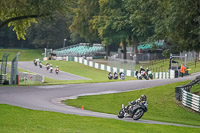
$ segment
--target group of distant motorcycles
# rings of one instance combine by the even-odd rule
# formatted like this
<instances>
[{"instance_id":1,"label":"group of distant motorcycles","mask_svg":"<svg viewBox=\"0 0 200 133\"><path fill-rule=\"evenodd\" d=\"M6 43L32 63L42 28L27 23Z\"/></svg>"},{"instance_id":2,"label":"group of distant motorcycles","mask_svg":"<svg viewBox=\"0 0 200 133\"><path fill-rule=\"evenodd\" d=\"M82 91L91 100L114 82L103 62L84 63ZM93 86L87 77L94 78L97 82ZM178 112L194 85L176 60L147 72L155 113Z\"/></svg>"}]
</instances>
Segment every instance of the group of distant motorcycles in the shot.
<instances>
[{"instance_id":1,"label":"group of distant motorcycles","mask_svg":"<svg viewBox=\"0 0 200 133\"><path fill-rule=\"evenodd\" d=\"M113 73L109 72L108 77L108 79L113 80L111 79L116 79L114 80L118 79L118 75L116 71L113 75L111 74ZM125 74L122 72L119 73L119 78L123 80L125 79Z\"/></svg>"},{"instance_id":2,"label":"group of distant motorcycles","mask_svg":"<svg viewBox=\"0 0 200 133\"><path fill-rule=\"evenodd\" d=\"M53 67L51 63L50 65L47 61L46 66L47 71L50 71L48 72L53 73ZM60 67L56 66L55 73L58 74L59 72L59 68ZM39 62L39 66L41 69L43 65L42 64L40 60ZM37 66L38 61L34 60L34 65Z\"/></svg>"},{"instance_id":3,"label":"group of distant motorcycles","mask_svg":"<svg viewBox=\"0 0 200 133\"><path fill-rule=\"evenodd\" d=\"M146 67L146 72L141 66L140 68L140 72L136 71L135 74L136 78L140 80L144 79L143 78L147 80L152 79L153 79L153 75L152 71L151 71L147 68Z\"/></svg>"},{"instance_id":4,"label":"group of distant motorcycles","mask_svg":"<svg viewBox=\"0 0 200 133\"><path fill-rule=\"evenodd\" d=\"M136 70L135 75L138 80L147 79L145 80L153 79L153 75L152 71L151 71L147 68L146 67L146 71L141 67L140 66L140 71L137 71ZM118 79L118 74L116 71L113 75L110 71L108 74L108 79L113 80L111 79L116 79L114 80ZM119 78L123 80L125 79L125 74L122 72L119 73Z\"/></svg>"}]
</instances>

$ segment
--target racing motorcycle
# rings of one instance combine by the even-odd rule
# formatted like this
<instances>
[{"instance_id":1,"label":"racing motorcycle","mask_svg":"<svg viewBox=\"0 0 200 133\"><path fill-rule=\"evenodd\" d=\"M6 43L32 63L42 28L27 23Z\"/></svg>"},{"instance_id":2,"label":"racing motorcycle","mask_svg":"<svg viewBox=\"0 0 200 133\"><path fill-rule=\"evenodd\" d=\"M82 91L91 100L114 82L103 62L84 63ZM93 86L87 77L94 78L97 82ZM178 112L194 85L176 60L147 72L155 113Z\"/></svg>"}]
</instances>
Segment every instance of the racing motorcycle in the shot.
<instances>
[{"instance_id":1,"label":"racing motorcycle","mask_svg":"<svg viewBox=\"0 0 200 133\"><path fill-rule=\"evenodd\" d=\"M125 80L125 74L122 72L119 73L120 79Z\"/></svg>"},{"instance_id":2,"label":"racing motorcycle","mask_svg":"<svg viewBox=\"0 0 200 133\"><path fill-rule=\"evenodd\" d=\"M42 63L40 61L39 65L41 69L42 67Z\"/></svg>"},{"instance_id":3,"label":"racing motorcycle","mask_svg":"<svg viewBox=\"0 0 200 133\"><path fill-rule=\"evenodd\" d=\"M55 70L56 74L58 74L59 70L57 67Z\"/></svg>"},{"instance_id":4,"label":"racing motorcycle","mask_svg":"<svg viewBox=\"0 0 200 133\"><path fill-rule=\"evenodd\" d=\"M149 78L146 72L145 71L141 71L141 75L144 79L149 80Z\"/></svg>"},{"instance_id":5,"label":"racing motorcycle","mask_svg":"<svg viewBox=\"0 0 200 133\"><path fill-rule=\"evenodd\" d=\"M152 71L148 71L148 73L147 74L150 79L153 79L153 75Z\"/></svg>"},{"instance_id":6,"label":"racing motorcycle","mask_svg":"<svg viewBox=\"0 0 200 133\"><path fill-rule=\"evenodd\" d=\"M146 111L147 113L147 106L146 106L143 104L139 102L132 101L131 103L130 101L128 105L124 107L124 104L122 104L122 108L119 112L118 114L118 118L122 118L127 117L133 118L133 120L137 120L141 118L144 114Z\"/></svg>"},{"instance_id":7,"label":"racing motorcycle","mask_svg":"<svg viewBox=\"0 0 200 133\"><path fill-rule=\"evenodd\" d=\"M108 76L108 80L109 78L111 80L113 77L111 72L109 72Z\"/></svg>"},{"instance_id":8,"label":"racing motorcycle","mask_svg":"<svg viewBox=\"0 0 200 133\"><path fill-rule=\"evenodd\" d=\"M113 79L118 79L118 75L115 71Z\"/></svg>"},{"instance_id":9,"label":"racing motorcycle","mask_svg":"<svg viewBox=\"0 0 200 133\"><path fill-rule=\"evenodd\" d=\"M137 78L137 79L142 80L143 78L147 80L149 80L149 78L145 71L141 71L141 72L140 74L137 70L135 74Z\"/></svg>"},{"instance_id":10,"label":"racing motorcycle","mask_svg":"<svg viewBox=\"0 0 200 133\"><path fill-rule=\"evenodd\" d=\"M37 61L34 60L34 65L37 66Z\"/></svg>"},{"instance_id":11,"label":"racing motorcycle","mask_svg":"<svg viewBox=\"0 0 200 133\"><path fill-rule=\"evenodd\" d=\"M46 65L46 69L49 70L50 69L50 65Z\"/></svg>"},{"instance_id":12,"label":"racing motorcycle","mask_svg":"<svg viewBox=\"0 0 200 133\"><path fill-rule=\"evenodd\" d=\"M53 71L53 67L52 66L48 69L50 69L50 73L54 72Z\"/></svg>"},{"instance_id":13,"label":"racing motorcycle","mask_svg":"<svg viewBox=\"0 0 200 133\"><path fill-rule=\"evenodd\" d=\"M142 80L142 77L141 72L140 74L137 70L136 73L137 74L135 74L137 78L137 79Z\"/></svg>"}]
</instances>

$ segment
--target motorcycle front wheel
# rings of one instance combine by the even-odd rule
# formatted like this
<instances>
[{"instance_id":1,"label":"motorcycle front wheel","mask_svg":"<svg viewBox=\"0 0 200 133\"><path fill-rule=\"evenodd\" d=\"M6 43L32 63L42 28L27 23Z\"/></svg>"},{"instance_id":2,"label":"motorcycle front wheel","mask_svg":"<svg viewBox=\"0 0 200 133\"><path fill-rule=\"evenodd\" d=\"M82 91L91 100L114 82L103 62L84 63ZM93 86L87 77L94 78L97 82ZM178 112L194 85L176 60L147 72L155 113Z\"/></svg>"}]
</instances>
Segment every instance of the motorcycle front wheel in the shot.
<instances>
[{"instance_id":1,"label":"motorcycle front wheel","mask_svg":"<svg viewBox=\"0 0 200 133\"><path fill-rule=\"evenodd\" d=\"M136 120L140 119L143 115L144 113L144 109L140 108L138 108L133 115L133 119Z\"/></svg>"},{"instance_id":2,"label":"motorcycle front wheel","mask_svg":"<svg viewBox=\"0 0 200 133\"><path fill-rule=\"evenodd\" d=\"M123 110L124 109L121 109L118 114L118 118L124 118L124 114L125 114Z\"/></svg>"}]
</instances>

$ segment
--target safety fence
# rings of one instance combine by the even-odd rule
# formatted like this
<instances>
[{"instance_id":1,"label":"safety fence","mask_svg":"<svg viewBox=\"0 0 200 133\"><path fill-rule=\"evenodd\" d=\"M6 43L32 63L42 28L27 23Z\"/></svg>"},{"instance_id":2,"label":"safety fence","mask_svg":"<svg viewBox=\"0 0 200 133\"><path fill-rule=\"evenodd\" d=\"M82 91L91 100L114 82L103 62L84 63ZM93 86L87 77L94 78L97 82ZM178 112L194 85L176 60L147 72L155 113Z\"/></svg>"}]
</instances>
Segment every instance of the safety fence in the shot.
<instances>
[{"instance_id":1,"label":"safety fence","mask_svg":"<svg viewBox=\"0 0 200 133\"><path fill-rule=\"evenodd\" d=\"M114 67L106 65L93 62L83 58L84 57L74 57L74 61L88 66L90 67L94 67L94 68L103 70L114 73L115 72L120 73L118 72L122 72L127 76L137 77L135 75L135 71L121 68ZM175 71L173 70L171 70L167 72L159 72L153 73L154 80L155 79L169 79L169 78L171 79L175 77ZM68 61L67 59L66 61Z\"/></svg>"},{"instance_id":2,"label":"safety fence","mask_svg":"<svg viewBox=\"0 0 200 133\"><path fill-rule=\"evenodd\" d=\"M90 67L94 67L94 68L103 70L114 73L115 72L120 73L118 72L122 72L127 76L137 77L135 75L135 71L133 70L121 68L107 65L103 64L100 64L89 60L92 60L92 57L74 57L68 56L64 56L62 57L56 57L55 60L62 60L69 61L73 61L86 65ZM153 78L156 79L172 79L176 77L175 74L175 70L168 70L170 71L160 72L153 72ZM45 60L46 60L46 58L42 59Z\"/></svg>"},{"instance_id":3,"label":"safety fence","mask_svg":"<svg viewBox=\"0 0 200 133\"><path fill-rule=\"evenodd\" d=\"M17 82L22 85L35 84L42 84L44 81L44 76L37 74L25 72L18 71L18 73L17 77L18 81ZM7 68L8 78L9 79L11 71L11 68Z\"/></svg>"},{"instance_id":4,"label":"safety fence","mask_svg":"<svg viewBox=\"0 0 200 133\"><path fill-rule=\"evenodd\" d=\"M190 93L190 89L196 84L200 84L200 76L196 77L196 79L189 83L185 85L179 86L175 88L175 96L176 100L180 101L183 105L194 110L198 112L200 112L200 96Z\"/></svg>"},{"instance_id":5,"label":"safety fence","mask_svg":"<svg viewBox=\"0 0 200 133\"><path fill-rule=\"evenodd\" d=\"M44 77L41 75L35 74L24 72L18 72L19 76L19 83L22 84L26 84L24 85L29 84L36 84L34 83L42 84L44 81Z\"/></svg>"}]
</instances>

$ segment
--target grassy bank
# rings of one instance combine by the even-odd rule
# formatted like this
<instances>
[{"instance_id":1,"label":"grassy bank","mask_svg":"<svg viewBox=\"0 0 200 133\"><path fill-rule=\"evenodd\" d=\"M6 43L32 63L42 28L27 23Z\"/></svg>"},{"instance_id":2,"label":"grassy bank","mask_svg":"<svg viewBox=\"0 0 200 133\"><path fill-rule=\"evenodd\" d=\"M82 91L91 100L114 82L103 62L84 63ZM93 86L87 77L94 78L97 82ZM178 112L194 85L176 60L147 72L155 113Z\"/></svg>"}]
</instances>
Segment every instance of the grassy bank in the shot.
<instances>
[{"instance_id":1,"label":"grassy bank","mask_svg":"<svg viewBox=\"0 0 200 133\"><path fill-rule=\"evenodd\" d=\"M171 132L176 133L185 133L189 132L196 133L200 132L200 128L179 127L175 126L163 125L148 124L136 123L126 122L118 120L111 119L99 118L72 115L59 113L44 111L39 111L27 109L22 108L8 105L4 105L0 104L0 132L3 133L147 133L151 132L153 133L158 132L167 133Z\"/></svg>"},{"instance_id":2,"label":"grassy bank","mask_svg":"<svg viewBox=\"0 0 200 133\"><path fill-rule=\"evenodd\" d=\"M75 83L91 83L102 82L106 82L123 81L119 79L117 80L109 80L107 77L109 72L101 70L89 67L82 64L71 61L65 62L67 61L48 61L49 63L53 65L53 67L58 66L60 70L67 72L84 77L91 79L92 80L70 80L66 81L56 80L48 78L45 78L45 82L47 82L49 84L58 84ZM133 80L137 78L126 76L126 79L124 80ZM46 64L47 61L43 61L43 64Z\"/></svg>"},{"instance_id":3,"label":"grassy bank","mask_svg":"<svg viewBox=\"0 0 200 133\"><path fill-rule=\"evenodd\" d=\"M175 100L175 87L181 85L185 84L189 81L185 82L182 82L165 85L146 89L128 92L113 94L98 95L92 96L82 96L77 98L79 99L63 101L67 104L73 106L75 106L81 108L84 104L84 108L88 110L113 114L117 114L121 107L121 104L126 104L130 101L134 100L138 98L143 94L147 95L148 103L148 112L141 118L144 119L169 122L187 124L196 125L200 125L200 115L181 106L179 106Z\"/></svg>"},{"instance_id":4,"label":"grassy bank","mask_svg":"<svg viewBox=\"0 0 200 133\"><path fill-rule=\"evenodd\" d=\"M190 92L200 96L200 85L198 84L194 85L190 90Z\"/></svg>"},{"instance_id":5,"label":"grassy bank","mask_svg":"<svg viewBox=\"0 0 200 133\"><path fill-rule=\"evenodd\" d=\"M32 61L37 58L41 58L42 56L42 52L44 52L44 50L42 49L0 49L1 56L5 53L8 53L9 54L8 59L8 61L12 61L12 60L16 55L19 51L20 52L19 59L19 61ZM3 58L1 57L0 58Z\"/></svg>"}]
</instances>

